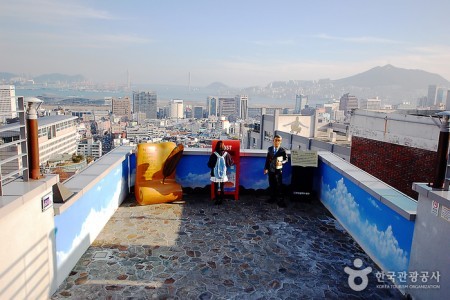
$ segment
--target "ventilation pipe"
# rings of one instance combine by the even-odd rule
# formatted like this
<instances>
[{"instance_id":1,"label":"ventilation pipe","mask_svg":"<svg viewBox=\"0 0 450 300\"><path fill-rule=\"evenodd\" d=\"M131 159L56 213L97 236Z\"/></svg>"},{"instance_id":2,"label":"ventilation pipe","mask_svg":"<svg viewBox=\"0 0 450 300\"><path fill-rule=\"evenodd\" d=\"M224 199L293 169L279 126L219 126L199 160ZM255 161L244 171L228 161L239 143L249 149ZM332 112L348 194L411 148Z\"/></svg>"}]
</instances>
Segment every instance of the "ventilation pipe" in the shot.
<instances>
[{"instance_id":1,"label":"ventilation pipe","mask_svg":"<svg viewBox=\"0 0 450 300\"><path fill-rule=\"evenodd\" d=\"M38 120L37 122L38 114L38 110L42 102L42 100L35 98L29 98L25 99L27 104L26 117L27 137L28 151L29 175L29 179L37 179L41 178L39 160L38 130Z\"/></svg>"},{"instance_id":2,"label":"ventilation pipe","mask_svg":"<svg viewBox=\"0 0 450 300\"><path fill-rule=\"evenodd\" d=\"M447 166L449 146L450 128L450 124L449 120L450 116L450 111L444 111L437 114L441 122L440 126L440 130L438 146L436 164L436 169L435 178L433 184L433 188L442 189L445 181L445 177Z\"/></svg>"}]
</instances>

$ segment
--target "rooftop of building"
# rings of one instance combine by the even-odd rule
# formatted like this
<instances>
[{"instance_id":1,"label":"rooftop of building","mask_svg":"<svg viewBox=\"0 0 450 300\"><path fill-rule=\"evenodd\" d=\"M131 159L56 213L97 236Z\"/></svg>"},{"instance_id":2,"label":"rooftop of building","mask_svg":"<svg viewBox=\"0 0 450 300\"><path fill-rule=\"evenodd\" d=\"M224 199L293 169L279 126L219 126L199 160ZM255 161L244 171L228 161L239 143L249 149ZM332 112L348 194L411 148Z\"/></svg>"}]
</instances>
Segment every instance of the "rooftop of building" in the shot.
<instances>
[{"instance_id":1,"label":"rooftop of building","mask_svg":"<svg viewBox=\"0 0 450 300\"><path fill-rule=\"evenodd\" d=\"M77 116L65 115L53 115L51 116L43 116L38 118L38 125L39 127L48 126L62 122L71 120L75 120L79 118ZM6 124L2 124L2 129L7 130L10 128L12 129L8 132L12 134L14 133L17 134L19 122L13 122L15 123Z\"/></svg>"},{"instance_id":2,"label":"rooftop of building","mask_svg":"<svg viewBox=\"0 0 450 300\"><path fill-rule=\"evenodd\" d=\"M50 116L44 116L39 118L38 121L39 127L52 125L64 121L75 120L79 118L77 116L65 115L52 115Z\"/></svg>"},{"instance_id":3,"label":"rooftop of building","mask_svg":"<svg viewBox=\"0 0 450 300\"><path fill-rule=\"evenodd\" d=\"M306 299L402 299L403 295L397 289L381 289L376 287L377 279L372 271L369 287L360 292L353 291L348 285L348 276L344 271L344 266L352 266L354 258L361 258L365 266L378 270L377 266L332 216L319 201L305 202L288 202L288 208L279 208L274 204L266 204L266 195L242 194L239 200L228 200L221 206L214 205L206 193L184 193L182 202L142 206L136 205L133 193L129 195L111 218L95 241L83 255L67 278L51 298L56 299L76 298L83 299L123 299L129 297L143 299L298 299L302 296Z\"/></svg>"},{"instance_id":4,"label":"rooftop of building","mask_svg":"<svg viewBox=\"0 0 450 300\"><path fill-rule=\"evenodd\" d=\"M320 141L331 143L346 147L351 147L351 141L346 134L335 132L335 140L331 137L329 133L325 131L317 131L317 135L313 138Z\"/></svg>"}]
</instances>

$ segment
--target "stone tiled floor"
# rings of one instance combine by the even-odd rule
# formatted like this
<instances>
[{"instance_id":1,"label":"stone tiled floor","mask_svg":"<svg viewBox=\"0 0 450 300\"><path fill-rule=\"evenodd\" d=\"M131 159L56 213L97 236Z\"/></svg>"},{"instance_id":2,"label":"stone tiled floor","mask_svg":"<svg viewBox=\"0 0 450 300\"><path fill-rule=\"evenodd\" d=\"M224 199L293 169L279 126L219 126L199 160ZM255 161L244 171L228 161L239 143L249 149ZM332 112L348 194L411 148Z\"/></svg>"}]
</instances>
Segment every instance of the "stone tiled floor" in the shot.
<instances>
[{"instance_id":1,"label":"stone tiled floor","mask_svg":"<svg viewBox=\"0 0 450 300\"><path fill-rule=\"evenodd\" d=\"M394 289L379 288L375 273L378 268L319 202L305 203L288 203L288 208L279 208L274 204L267 204L262 196L244 195L239 201L229 200L219 207L212 204L204 194L186 194L182 203L136 206L132 197L124 202L51 299L325 299L403 299L402 293ZM372 267L367 288L359 292L352 290L348 283L348 275L343 271L346 266L354 268L353 261L359 257L363 262L363 267Z\"/></svg>"}]
</instances>

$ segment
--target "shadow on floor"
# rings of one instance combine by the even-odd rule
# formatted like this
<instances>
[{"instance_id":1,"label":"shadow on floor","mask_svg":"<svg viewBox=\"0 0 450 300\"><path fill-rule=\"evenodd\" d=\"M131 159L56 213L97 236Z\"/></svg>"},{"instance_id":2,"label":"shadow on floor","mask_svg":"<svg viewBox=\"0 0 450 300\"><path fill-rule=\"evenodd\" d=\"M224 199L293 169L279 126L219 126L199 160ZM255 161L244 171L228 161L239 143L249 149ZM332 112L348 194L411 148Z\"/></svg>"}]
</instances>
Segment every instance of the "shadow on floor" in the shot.
<instances>
[{"instance_id":1,"label":"shadow on floor","mask_svg":"<svg viewBox=\"0 0 450 300\"><path fill-rule=\"evenodd\" d=\"M288 208L280 208L275 204L268 204L264 195L250 192L240 196L240 200L227 200L221 205L213 205L206 194L196 193L184 194L183 202L177 203L137 206L132 195L122 204L55 294L52 299L78 298L83 299L309 299L403 299L402 294L396 289L379 287L391 282L378 282L375 273L380 270L375 264L318 201L304 202L288 202ZM369 285L359 293L350 288L345 267L357 268L352 265L356 257L363 261L361 269L372 267L372 272L368 274ZM362 283L357 277L356 284Z\"/></svg>"}]
</instances>

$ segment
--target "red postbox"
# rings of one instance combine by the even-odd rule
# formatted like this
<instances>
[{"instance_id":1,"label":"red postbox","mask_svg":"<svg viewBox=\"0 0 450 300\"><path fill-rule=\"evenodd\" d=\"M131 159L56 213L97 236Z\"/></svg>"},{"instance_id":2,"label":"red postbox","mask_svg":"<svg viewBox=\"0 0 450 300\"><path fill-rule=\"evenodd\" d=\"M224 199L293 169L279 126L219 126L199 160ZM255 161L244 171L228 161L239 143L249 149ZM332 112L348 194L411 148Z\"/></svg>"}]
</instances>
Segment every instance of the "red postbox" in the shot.
<instances>
[{"instance_id":1,"label":"red postbox","mask_svg":"<svg viewBox=\"0 0 450 300\"><path fill-rule=\"evenodd\" d=\"M234 195L234 199L237 200L239 193L239 185L240 163L240 141L236 140L222 140L224 143L225 149L233 159L234 165L228 168L227 169L227 176L229 181L224 184L224 195ZM215 198L214 197L214 186L215 185L211 184L211 199ZM214 151L216 144L219 140L213 140L212 145L212 153Z\"/></svg>"}]
</instances>

